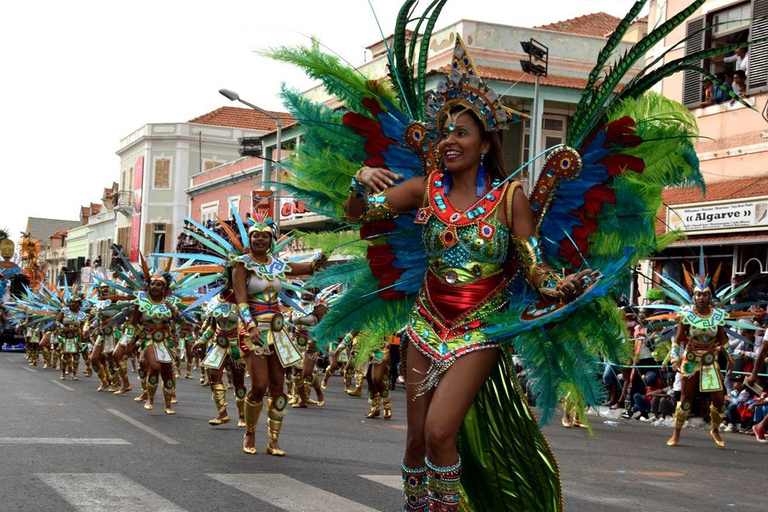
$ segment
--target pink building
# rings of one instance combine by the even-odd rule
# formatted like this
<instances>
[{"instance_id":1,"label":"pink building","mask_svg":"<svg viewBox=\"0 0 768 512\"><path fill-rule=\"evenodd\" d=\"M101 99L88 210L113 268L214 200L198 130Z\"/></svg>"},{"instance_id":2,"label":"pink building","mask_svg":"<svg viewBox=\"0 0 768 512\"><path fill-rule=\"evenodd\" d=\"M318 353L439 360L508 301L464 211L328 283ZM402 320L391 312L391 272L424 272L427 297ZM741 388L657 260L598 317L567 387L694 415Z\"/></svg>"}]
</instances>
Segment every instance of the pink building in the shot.
<instances>
[{"instance_id":1,"label":"pink building","mask_svg":"<svg viewBox=\"0 0 768 512\"><path fill-rule=\"evenodd\" d=\"M673 243L652 261L644 274L651 277L653 271L680 277L681 263L693 263L702 245L713 269L722 263L721 284L726 284L728 277L738 280L748 276L765 277L768 273L768 126L765 121L768 104L768 43L759 43L746 50L747 59L737 55L694 62L713 74L723 73L732 78L740 68L745 71L746 80L742 87L744 100L756 110L752 110L729 100L721 102L707 100L701 74L690 71L674 74L656 87L659 92L686 105L697 121L701 137L696 146L701 171L707 184L706 194L694 188L669 190L664 193L665 206L659 217L657 234L674 230L685 234L687 238ZM766 36L768 32L768 0L708 0L681 26L660 42L646 57L647 65L663 55L663 63L709 48L745 43ZM668 0L650 3L649 26L659 26L691 4L690 0ZM688 36L686 45L673 46ZM764 285L763 279L757 279L757 285Z\"/></svg>"}]
</instances>

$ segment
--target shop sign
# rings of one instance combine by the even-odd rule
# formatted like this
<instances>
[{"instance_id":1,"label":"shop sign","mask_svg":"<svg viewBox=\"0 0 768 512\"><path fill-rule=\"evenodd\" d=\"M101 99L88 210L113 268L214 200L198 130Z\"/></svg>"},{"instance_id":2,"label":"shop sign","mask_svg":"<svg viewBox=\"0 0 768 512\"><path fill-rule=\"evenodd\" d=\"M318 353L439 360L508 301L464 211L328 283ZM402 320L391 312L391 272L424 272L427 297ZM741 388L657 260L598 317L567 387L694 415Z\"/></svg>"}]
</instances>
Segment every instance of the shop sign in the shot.
<instances>
[{"instance_id":1,"label":"shop sign","mask_svg":"<svg viewBox=\"0 0 768 512\"><path fill-rule=\"evenodd\" d=\"M687 233L703 233L760 230L768 230L768 197L726 202L679 205L670 205L667 209L667 231L681 231Z\"/></svg>"},{"instance_id":2,"label":"shop sign","mask_svg":"<svg viewBox=\"0 0 768 512\"><path fill-rule=\"evenodd\" d=\"M293 199L288 200L282 200L281 205L280 216L281 220L288 220L301 219L310 215L314 215L314 213L309 211L304 203L304 202Z\"/></svg>"}]
</instances>

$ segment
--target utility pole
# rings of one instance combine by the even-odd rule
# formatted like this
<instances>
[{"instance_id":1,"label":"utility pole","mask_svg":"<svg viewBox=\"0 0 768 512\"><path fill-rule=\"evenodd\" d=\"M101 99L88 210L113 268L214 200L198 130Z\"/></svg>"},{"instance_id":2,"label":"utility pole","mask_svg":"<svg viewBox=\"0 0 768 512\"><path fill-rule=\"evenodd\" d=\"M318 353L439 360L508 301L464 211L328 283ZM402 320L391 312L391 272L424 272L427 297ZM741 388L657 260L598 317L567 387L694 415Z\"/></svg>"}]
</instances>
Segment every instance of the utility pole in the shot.
<instances>
[{"instance_id":1,"label":"utility pole","mask_svg":"<svg viewBox=\"0 0 768 512\"><path fill-rule=\"evenodd\" d=\"M540 77L546 77L548 72L548 48L532 38L528 41L520 41L524 52L528 55L528 60L522 60L520 61L523 72L535 75L534 90L534 95L531 113L529 141L529 160L534 158L542 150L539 146L542 130L543 108L540 108L539 101ZM538 168L534 160L529 166L528 173L528 189L529 193L532 191L538 177Z\"/></svg>"}]
</instances>

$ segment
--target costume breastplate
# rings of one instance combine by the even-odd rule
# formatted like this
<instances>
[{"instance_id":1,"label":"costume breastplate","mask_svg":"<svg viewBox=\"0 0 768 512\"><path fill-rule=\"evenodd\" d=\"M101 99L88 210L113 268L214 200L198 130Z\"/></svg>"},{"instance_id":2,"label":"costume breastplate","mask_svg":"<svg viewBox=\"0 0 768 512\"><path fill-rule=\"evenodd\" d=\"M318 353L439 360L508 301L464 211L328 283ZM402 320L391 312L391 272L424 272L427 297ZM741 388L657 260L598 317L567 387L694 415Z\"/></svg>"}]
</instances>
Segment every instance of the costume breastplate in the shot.
<instances>
[{"instance_id":1,"label":"costume breastplate","mask_svg":"<svg viewBox=\"0 0 768 512\"><path fill-rule=\"evenodd\" d=\"M509 184L504 184L497 190L488 192L477 204L464 212L454 207L443 190L443 173L439 170L431 175L428 190L429 202L426 207L419 209L415 223L425 225L423 236L430 269L437 275L443 278L450 284L467 282L495 274L502 269L508 254L510 233L507 227L496 220L496 211L502 204Z\"/></svg>"},{"instance_id":2,"label":"costume breastplate","mask_svg":"<svg viewBox=\"0 0 768 512\"><path fill-rule=\"evenodd\" d=\"M702 345L711 343L716 338L719 327L725 325L728 314L725 310L712 307L710 315L705 317L700 316L692 306L686 306L681 308L678 313L682 323L688 327L689 336L692 342Z\"/></svg>"}]
</instances>

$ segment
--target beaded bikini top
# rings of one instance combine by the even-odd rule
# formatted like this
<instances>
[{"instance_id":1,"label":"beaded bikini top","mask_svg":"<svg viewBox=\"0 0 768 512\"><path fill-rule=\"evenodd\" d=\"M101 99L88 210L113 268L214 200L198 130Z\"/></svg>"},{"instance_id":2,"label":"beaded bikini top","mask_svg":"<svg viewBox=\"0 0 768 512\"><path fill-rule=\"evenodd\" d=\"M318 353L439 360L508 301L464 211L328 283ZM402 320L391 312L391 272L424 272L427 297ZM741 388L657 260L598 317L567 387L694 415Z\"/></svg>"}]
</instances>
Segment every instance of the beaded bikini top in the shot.
<instances>
[{"instance_id":1,"label":"beaded bikini top","mask_svg":"<svg viewBox=\"0 0 768 512\"><path fill-rule=\"evenodd\" d=\"M452 284L460 280L460 276L451 273L450 268L468 270L474 278L480 278L499 270L507 258L510 233L507 226L496 220L497 209L502 205L509 186L507 182L496 190L489 192L473 206L463 211L456 208L443 190L443 171L435 171L429 176L428 192L428 204L417 212L415 222L424 225L423 238L431 270L445 275L446 281Z\"/></svg>"}]
</instances>

